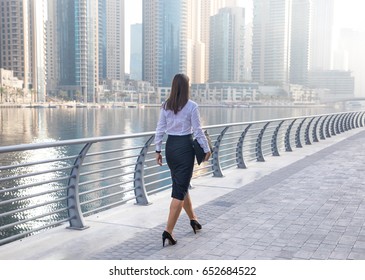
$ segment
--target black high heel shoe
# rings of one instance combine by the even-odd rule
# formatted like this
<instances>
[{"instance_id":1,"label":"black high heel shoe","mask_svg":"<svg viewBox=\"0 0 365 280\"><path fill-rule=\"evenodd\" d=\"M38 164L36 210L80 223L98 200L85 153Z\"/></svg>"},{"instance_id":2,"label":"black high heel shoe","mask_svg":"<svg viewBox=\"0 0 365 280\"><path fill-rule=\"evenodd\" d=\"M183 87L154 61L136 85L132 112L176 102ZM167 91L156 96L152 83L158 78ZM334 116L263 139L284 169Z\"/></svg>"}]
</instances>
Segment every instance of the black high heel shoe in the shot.
<instances>
[{"instance_id":1,"label":"black high heel shoe","mask_svg":"<svg viewBox=\"0 0 365 280\"><path fill-rule=\"evenodd\" d=\"M195 235L196 233L197 230L201 230L202 228L201 224L197 221L195 220L190 220L190 224L193 229Z\"/></svg>"},{"instance_id":2,"label":"black high heel shoe","mask_svg":"<svg viewBox=\"0 0 365 280\"><path fill-rule=\"evenodd\" d=\"M168 239L170 245L175 245L177 242L177 240L173 238L169 232L165 231L164 231L162 235L163 247L165 246L165 240Z\"/></svg>"}]
</instances>

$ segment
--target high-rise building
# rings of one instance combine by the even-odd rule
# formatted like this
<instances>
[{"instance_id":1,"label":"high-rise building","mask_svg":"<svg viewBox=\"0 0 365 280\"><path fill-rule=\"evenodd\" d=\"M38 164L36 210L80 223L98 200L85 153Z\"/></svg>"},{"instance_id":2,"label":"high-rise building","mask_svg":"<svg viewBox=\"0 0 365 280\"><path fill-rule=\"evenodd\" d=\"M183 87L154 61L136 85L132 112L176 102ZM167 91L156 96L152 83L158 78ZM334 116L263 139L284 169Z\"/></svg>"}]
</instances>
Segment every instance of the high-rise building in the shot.
<instances>
[{"instance_id":1,"label":"high-rise building","mask_svg":"<svg viewBox=\"0 0 365 280\"><path fill-rule=\"evenodd\" d=\"M290 83L295 84L306 85L307 83L309 63L309 55L310 33L310 0L292 0L291 17L291 27L290 60Z\"/></svg>"},{"instance_id":2,"label":"high-rise building","mask_svg":"<svg viewBox=\"0 0 365 280\"><path fill-rule=\"evenodd\" d=\"M143 66L143 80L150 82L154 87L163 86L170 86L172 79L176 73L187 73L187 0L143 0Z\"/></svg>"},{"instance_id":3,"label":"high-rise building","mask_svg":"<svg viewBox=\"0 0 365 280\"><path fill-rule=\"evenodd\" d=\"M47 0L35 0L31 1L21 0L10 1L6 0L0 0L0 68L2 68L13 71L15 77L24 81L25 94L30 90L33 101L41 102L45 102L46 90L46 31L45 24L47 20Z\"/></svg>"},{"instance_id":4,"label":"high-rise building","mask_svg":"<svg viewBox=\"0 0 365 280\"><path fill-rule=\"evenodd\" d=\"M365 49L365 31L357 30L347 28L341 30L339 36L337 49L334 55L334 62L333 69L339 70L352 71L353 75L355 79L355 95L359 97L365 97L365 64L363 63L365 60L365 55L363 50Z\"/></svg>"},{"instance_id":5,"label":"high-rise building","mask_svg":"<svg viewBox=\"0 0 365 280\"><path fill-rule=\"evenodd\" d=\"M311 25L310 64L309 68L312 70L327 70L331 69L332 41L332 34L334 11L334 0L318 0L312 1L311 18Z\"/></svg>"},{"instance_id":6,"label":"high-rise building","mask_svg":"<svg viewBox=\"0 0 365 280\"><path fill-rule=\"evenodd\" d=\"M206 56L205 55L206 47L201 38L202 32L202 0L188 0L188 14L187 47L187 74L190 78L191 83L204 83L206 78L205 65Z\"/></svg>"},{"instance_id":7,"label":"high-rise building","mask_svg":"<svg viewBox=\"0 0 365 280\"><path fill-rule=\"evenodd\" d=\"M46 57L47 63L47 94L50 95L55 96L57 92L57 88L59 80L59 59L58 61L59 53L58 43L57 28L57 16L58 14L57 9L57 5L56 1L52 0L48 0L47 5L48 20L47 21L47 49L46 53L47 53Z\"/></svg>"},{"instance_id":8,"label":"high-rise building","mask_svg":"<svg viewBox=\"0 0 365 280\"><path fill-rule=\"evenodd\" d=\"M130 79L137 80L142 80L142 63L143 65L142 56L142 24L137 23L139 24L135 24L131 25L131 35L130 56Z\"/></svg>"},{"instance_id":9,"label":"high-rise building","mask_svg":"<svg viewBox=\"0 0 365 280\"><path fill-rule=\"evenodd\" d=\"M30 76L29 67L30 63L29 44L29 5L28 7L29 2L25 0L0 0L0 68L13 71L13 75L19 79L24 81L24 86L27 90L29 87L29 80Z\"/></svg>"},{"instance_id":10,"label":"high-rise building","mask_svg":"<svg viewBox=\"0 0 365 280\"><path fill-rule=\"evenodd\" d=\"M211 17L210 32L210 52L209 59L210 63L209 70L209 82L243 82L245 73L244 62L244 33L245 23L244 8L234 7L230 8L223 8L219 10L219 13Z\"/></svg>"},{"instance_id":11,"label":"high-rise building","mask_svg":"<svg viewBox=\"0 0 365 280\"><path fill-rule=\"evenodd\" d=\"M98 31L99 35L99 77L103 79L111 79L120 81L124 80L125 57L124 56L125 42L124 35L125 37L124 14L124 0L99 0L99 27Z\"/></svg>"},{"instance_id":12,"label":"high-rise building","mask_svg":"<svg viewBox=\"0 0 365 280\"><path fill-rule=\"evenodd\" d=\"M29 36L29 40L30 44L29 48L30 52L30 82L32 86L32 90L33 100L37 102L46 102L46 80L47 82L46 74L47 40L46 32L47 12L47 0L34 0L29 2L29 10L30 20L29 29L31 36Z\"/></svg>"},{"instance_id":13,"label":"high-rise building","mask_svg":"<svg viewBox=\"0 0 365 280\"><path fill-rule=\"evenodd\" d=\"M290 47L290 0L254 0L253 31L252 54L252 77L253 81L263 84L274 85L284 85L288 83L288 79Z\"/></svg>"},{"instance_id":14,"label":"high-rise building","mask_svg":"<svg viewBox=\"0 0 365 280\"><path fill-rule=\"evenodd\" d=\"M70 98L75 98L78 94L84 102L97 102L97 92L99 77L99 17L98 13L99 9L99 0L63 0L57 2L57 37L59 60L59 79L58 88L69 93Z\"/></svg>"},{"instance_id":15,"label":"high-rise building","mask_svg":"<svg viewBox=\"0 0 365 280\"><path fill-rule=\"evenodd\" d=\"M226 7L232 7L236 6L236 0L201 0L201 41L204 45L205 53L205 81L208 81L209 77L209 68L210 60L209 62L210 46L210 17L217 14L220 9Z\"/></svg>"}]
</instances>

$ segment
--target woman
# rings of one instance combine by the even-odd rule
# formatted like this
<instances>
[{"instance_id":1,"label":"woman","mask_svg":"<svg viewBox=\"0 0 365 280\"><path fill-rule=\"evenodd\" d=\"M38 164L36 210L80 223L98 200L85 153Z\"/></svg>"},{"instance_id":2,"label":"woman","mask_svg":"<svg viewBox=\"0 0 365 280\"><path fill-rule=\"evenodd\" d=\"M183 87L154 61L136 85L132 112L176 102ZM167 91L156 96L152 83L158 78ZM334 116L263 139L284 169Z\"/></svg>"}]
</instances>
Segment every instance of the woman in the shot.
<instances>
[{"instance_id":1,"label":"woman","mask_svg":"<svg viewBox=\"0 0 365 280\"><path fill-rule=\"evenodd\" d=\"M194 164L193 133L206 154L204 160L207 161L211 154L208 143L200 124L200 116L197 104L190 99L189 88L189 78L183 74L176 74L173 80L169 98L163 104L160 110L160 115L155 134L156 156L157 164L162 165L162 159L161 150L163 137L165 133L168 135L165 152L167 163L171 172L172 184L172 199L166 228L162 235L163 247L165 243L166 238L172 246L177 242L172 233L183 207L190 220L190 224L193 229L194 233L202 228L193 209L191 199L188 191L193 172Z\"/></svg>"}]
</instances>

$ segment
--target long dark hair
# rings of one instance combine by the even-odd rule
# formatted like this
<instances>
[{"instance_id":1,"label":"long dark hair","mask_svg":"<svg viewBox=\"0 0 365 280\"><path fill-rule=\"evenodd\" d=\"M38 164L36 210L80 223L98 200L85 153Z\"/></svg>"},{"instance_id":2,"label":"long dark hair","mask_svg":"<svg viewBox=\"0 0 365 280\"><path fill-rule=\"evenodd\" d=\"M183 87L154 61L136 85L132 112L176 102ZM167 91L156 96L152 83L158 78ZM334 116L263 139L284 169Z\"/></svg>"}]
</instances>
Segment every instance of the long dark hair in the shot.
<instances>
[{"instance_id":1,"label":"long dark hair","mask_svg":"<svg viewBox=\"0 0 365 280\"><path fill-rule=\"evenodd\" d=\"M190 96L189 85L189 79L187 75L183 74L176 74L172 82L171 90L169 98L165 101L164 108L167 110L171 110L176 114L185 106L188 101Z\"/></svg>"}]
</instances>

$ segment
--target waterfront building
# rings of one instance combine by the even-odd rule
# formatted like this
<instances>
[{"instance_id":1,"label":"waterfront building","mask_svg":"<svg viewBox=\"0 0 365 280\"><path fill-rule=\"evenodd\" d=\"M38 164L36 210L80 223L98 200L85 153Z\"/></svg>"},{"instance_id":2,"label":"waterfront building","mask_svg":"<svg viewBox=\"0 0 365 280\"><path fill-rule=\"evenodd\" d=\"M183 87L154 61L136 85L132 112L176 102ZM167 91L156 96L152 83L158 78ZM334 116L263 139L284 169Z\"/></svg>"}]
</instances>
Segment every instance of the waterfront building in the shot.
<instances>
[{"instance_id":1,"label":"waterfront building","mask_svg":"<svg viewBox=\"0 0 365 280\"><path fill-rule=\"evenodd\" d=\"M135 24L131 25L131 39L130 44L131 42L130 49L130 79L137 80L142 80L142 63L143 65L142 56L142 24L137 23L139 24Z\"/></svg>"},{"instance_id":2,"label":"waterfront building","mask_svg":"<svg viewBox=\"0 0 365 280\"><path fill-rule=\"evenodd\" d=\"M29 32L30 34L29 39L30 47L29 45L30 55L30 86L32 97L34 102L46 102L46 85L47 79L46 75L47 59L46 61L47 53L47 42L46 23L48 19L47 12L47 0L35 0L33 1L29 1L29 17L30 21L29 28Z\"/></svg>"},{"instance_id":3,"label":"waterfront building","mask_svg":"<svg viewBox=\"0 0 365 280\"><path fill-rule=\"evenodd\" d=\"M224 8L220 9L218 14L211 17L210 55L209 56L210 63L209 70L209 82L243 82L245 73L244 60L244 31L245 25L244 8L233 7L231 8Z\"/></svg>"},{"instance_id":4,"label":"waterfront building","mask_svg":"<svg viewBox=\"0 0 365 280\"><path fill-rule=\"evenodd\" d=\"M360 97L365 97L365 64L363 63L365 60L365 56L364 52L365 46L365 31L350 29L342 29L340 32L336 52L334 52L334 63L333 68L335 69L347 71L352 71L355 78L355 96Z\"/></svg>"},{"instance_id":5,"label":"waterfront building","mask_svg":"<svg viewBox=\"0 0 365 280\"><path fill-rule=\"evenodd\" d=\"M202 7L202 0L188 0L188 9L187 16L188 14L187 43L187 74L189 77L191 83L204 83L206 80L206 71L205 67L206 59L206 47L202 40L202 26L203 20L202 16L203 12Z\"/></svg>"},{"instance_id":6,"label":"waterfront building","mask_svg":"<svg viewBox=\"0 0 365 280\"><path fill-rule=\"evenodd\" d=\"M310 0L292 0L291 17L290 60L290 72L289 76L291 84L306 85L307 83L309 63L309 55L310 33Z\"/></svg>"},{"instance_id":7,"label":"waterfront building","mask_svg":"<svg viewBox=\"0 0 365 280\"><path fill-rule=\"evenodd\" d=\"M142 15L143 27L143 80L150 82L154 87L165 86L170 86L173 78L176 73L187 73L187 0L143 0L143 11Z\"/></svg>"},{"instance_id":8,"label":"waterfront building","mask_svg":"<svg viewBox=\"0 0 365 280\"><path fill-rule=\"evenodd\" d=\"M312 89L300 84L298 85L294 84L290 84L290 97L294 104L301 105L310 104L314 104L318 103L319 99L319 91L316 89Z\"/></svg>"},{"instance_id":9,"label":"waterfront building","mask_svg":"<svg viewBox=\"0 0 365 280\"><path fill-rule=\"evenodd\" d=\"M124 0L99 0L99 19L98 23L99 53L99 79L112 79L122 81L124 80L125 56L125 39L124 8Z\"/></svg>"},{"instance_id":10,"label":"waterfront building","mask_svg":"<svg viewBox=\"0 0 365 280\"><path fill-rule=\"evenodd\" d=\"M288 75L290 59L290 16L291 12L290 5L291 0L254 0L253 17L252 67L252 80L264 85L266 84L275 85L284 85L288 83Z\"/></svg>"},{"instance_id":11,"label":"waterfront building","mask_svg":"<svg viewBox=\"0 0 365 280\"><path fill-rule=\"evenodd\" d=\"M354 97L354 78L350 71L332 70L314 70L310 71L309 70L308 81L309 88L328 89L328 94L325 99L328 101L332 101L345 98L349 98Z\"/></svg>"},{"instance_id":12,"label":"waterfront building","mask_svg":"<svg viewBox=\"0 0 365 280\"><path fill-rule=\"evenodd\" d=\"M332 33L334 13L334 0L317 0L311 2L311 23L310 56L310 70L327 70L331 69L332 41Z\"/></svg>"},{"instance_id":13,"label":"waterfront building","mask_svg":"<svg viewBox=\"0 0 365 280\"><path fill-rule=\"evenodd\" d=\"M259 87L258 83L248 82L211 82L213 83L193 84L191 86L191 98L200 104L214 104L237 105L242 105L254 100Z\"/></svg>"},{"instance_id":14,"label":"waterfront building","mask_svg":"<svg viewBox=\"0 0 365 280\"><path fill-rule=\"evenodd\" d=\"M12 70L8 70L0 68L0 103L7 102L11 102L9 101L15 100L20 97L24 100L25 100L25 91L23 91L23 81L14 76Z\"/></svg>"},{"instance_id":15,"label":"waterfront building","mask_svg":"<svg viewBox=\"0 0 365 280\"><path fill-rule=\"evenodd\" d=\"M30 58L29 45L30 44L29 39L29 2L25 0L0 0L0 68L13 71L13 75L24 82L25 89L29 89L30 69L29 67L31 62Z\"/></svg>"},{"instance_id":16,"label":"waterfront building","mask_svg":"<svg viewBox=\"0 0 365 280\"><path fill-rule=\"evenodd\" d=\"M97 92L99 81L99 41L98 37L99 19L98 15L99 7L99 0L64 0L58 2L55 8L57 12L57 34L59 70L59 76L58 89L61 91L66 91L69 98L75 99L75 95L81 94L83 102L97 102Z\"/></svg>"}]
</instances>

